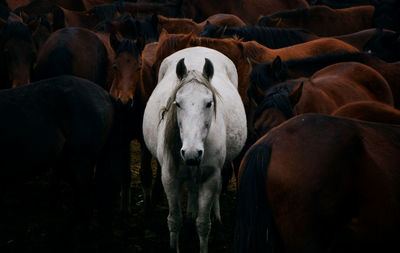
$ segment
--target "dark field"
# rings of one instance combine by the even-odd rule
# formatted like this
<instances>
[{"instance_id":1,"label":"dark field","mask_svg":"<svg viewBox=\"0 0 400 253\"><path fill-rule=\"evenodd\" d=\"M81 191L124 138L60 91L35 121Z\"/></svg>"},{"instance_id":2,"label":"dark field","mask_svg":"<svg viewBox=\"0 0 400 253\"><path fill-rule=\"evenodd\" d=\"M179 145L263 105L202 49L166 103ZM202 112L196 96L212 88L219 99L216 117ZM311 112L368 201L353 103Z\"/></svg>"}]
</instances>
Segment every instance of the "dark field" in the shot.
<instances>
[{"instance_id":1,"label":"dark field","mask_svg":"<svg viewBox=\"0 0 400 253\"><path fill-rule=\"evenodd\" d=\"M140 165L140 152L137 144L133 143L132 161L131 166L133 172L132 193L134 200L132 204L132 215L123 218L117 215L114 226L112 243L107 243L108 247L104 247L98 233L97 216L95 211L91 228L78 238L74 237L70 225L71 209L73 201L70 186L65 183L61 185L58 200L54 199L47 175L37 177L24 184L20 189L11 189L6 196L0 220L0 253L22 252L26 253L35 252L39 253L84 252L125 252L129 253L142 252L167 252L169 245L169 234L166 220L168 213L168 207L165 197L155 208L154 213L150 219L146 221L144 216L143 209L142 193L138 173ZM215 242L212 231L210 236L209 253L215 253L232 252L235 203L235 188L233 182L221 200L221 212L225 241L225 248L221 249ZM183 243L183 252L197 252L197 234L192 234ZM76 241L80 242L79 250L74 247Z\"/></svg>"}]
</instances>

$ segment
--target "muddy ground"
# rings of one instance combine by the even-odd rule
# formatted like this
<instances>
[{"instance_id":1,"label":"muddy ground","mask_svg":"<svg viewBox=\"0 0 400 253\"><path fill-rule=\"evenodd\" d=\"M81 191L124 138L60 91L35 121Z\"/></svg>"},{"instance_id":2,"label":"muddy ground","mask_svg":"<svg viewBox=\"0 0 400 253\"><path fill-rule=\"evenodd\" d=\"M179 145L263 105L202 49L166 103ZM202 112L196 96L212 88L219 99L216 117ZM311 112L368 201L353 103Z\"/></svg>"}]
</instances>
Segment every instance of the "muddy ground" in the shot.
<instances>
[{"instance_id":1,"label":"muddy ground","mask_svg":"<svg viewBox=\"0 0 400 253\"><path fill-rule=\"evenodd\" d=\"M24 184L21 189L11 189L6 196L2 209L3 213L0 218L0 253L12 253L16 252L27 253L33 252L42 253L79 252L122 252L126 253L149 252L168 252L169 236L166 219L168 214L168 207L165 197L156 205L151 219L145 219L143 211L143 201L138 172L140 165L140 151L137 143L132 142L132 161L131 166L133 174L132 189L134 200L132 204L132 214L127 217L117 216L113 228L112 242L106 248L98 232L97 217L95 212L91 228L78 239L73 236L70 228L71 220L72 193L68 184L61 185L60 197L58 202L51 198L51 192L48 175L39 176ZM222 249L217 243L212 232L209 245L209 253L224 253L233 251L233 239L235 204L235 184L233 181L221 199L221 212L225 242ZM184 232L187 237L183 243L183 252L197 252L197 235ZM80 243L79 251L75 246L77 239Z\"/></svg>"}]
</instances>

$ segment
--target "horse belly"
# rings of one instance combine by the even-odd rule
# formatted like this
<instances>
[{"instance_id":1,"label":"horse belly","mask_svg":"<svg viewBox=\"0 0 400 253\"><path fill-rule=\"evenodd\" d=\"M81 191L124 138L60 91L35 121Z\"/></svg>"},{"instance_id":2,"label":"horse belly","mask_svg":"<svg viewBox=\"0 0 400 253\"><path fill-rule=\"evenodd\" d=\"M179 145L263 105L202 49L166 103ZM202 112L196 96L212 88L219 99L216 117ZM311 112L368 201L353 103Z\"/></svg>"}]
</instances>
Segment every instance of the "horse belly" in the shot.
<instances>
[{"instance_id":1,"label":"horse belly","mask_svg":"<svg viewBox=\"0 0 400 253\"><path fill-rule=\"evenodd\" d=\"M226 127L226 160L231 161L239 154L243 147L247 138L247 123L246 116L243 104L241 99L237 91L233 90L232 92L224 92L227 96L222 103L224 107L224 119ZM230 93L230 96L227 95Z\"/></svg>"}]
</instances>

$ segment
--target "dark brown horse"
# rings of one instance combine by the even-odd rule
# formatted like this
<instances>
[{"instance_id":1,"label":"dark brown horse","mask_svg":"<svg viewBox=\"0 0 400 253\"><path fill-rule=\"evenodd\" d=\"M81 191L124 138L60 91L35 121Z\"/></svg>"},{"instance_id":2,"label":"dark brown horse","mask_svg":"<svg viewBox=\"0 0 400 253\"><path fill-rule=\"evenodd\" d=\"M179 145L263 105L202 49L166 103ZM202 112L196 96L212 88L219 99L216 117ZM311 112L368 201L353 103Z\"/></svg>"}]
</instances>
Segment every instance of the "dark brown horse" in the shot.
<instances>
[{"instance_id":1,"label":"dark brown horse","mask_svg":"<svg viewBox=\"0 0 400 253\"><path fill-rule=\"evenodd\" d=\"M78 76L93 81L108 90L113 80L113 74L111 68L111 62L114 56L109 56L109 52L100 38L93 32L87 29L75 27L73 28L66 28L58 30L51 35L38 53L38 57L34 72L34 79L39 80L65 74Z\"/></svg>"},{"instance_id":2,"label":"dark brown horse","mask_svg":"<svg viewBox=\"0 0 400 253\"><path fill-rule=\"evenodd\" d=\"M389 105L393 105L393 101L392 92L386 80L375 70L363 64L352 62L332 64L331 65L317 72L310 78L289 80L274 86L265 91L265 95L263 100L258 106L253 118L254 128L252 129L254 133L253 141L260 137L273 128L277 126L286 120L296 115L306 113L317 113L330 114L339 107L352 102L361 101L377 101L385 103Z\"/></svg>"},{"instance_id":3,"label":"dark brown horse","mask_svg":"<svg viewBox=\"0 0 400 253\"><path fill-rule=\"evenodd\" d=\"M331 36L347 34L356 32L373 27L374 6L360 6L334 10L326 6L313 6L309 8L300 9L277 13L260 18L258 22L258 25L270 27L291 28L300 28L308 30L313 33L320 36Z\"/></svg>"},{"instance_id":4,"label":"dark brown horse","mask_svg":"<svg viewBox=\"0 0 400 253\"><path fill-rule=\"evenodd\" d=\"M317 114L309 114L297 116L271 131L257 142L247 153L241 165L237 205L235 244L235 251L244 253L261 252L311 253L322 252L387 252L400 250L398 243L400 219L400 174L398 170L400 163L400 127L396 125L381 124Z\"/></svg>"},{"instance_id":5,"label":"dark brown horse","mask_svg":"<svg viewBox=\"0 0 400 253\"><path fill-rule=\"evenodd\" d=\"M85 28L92 29L98 24L102 21L108 19L114 19L120 15L118 8L114 5L110 5L105 8L95 8L85 11L75 11L67 9L60 7L64 14L64 23L65 27L81 27Z\"/></svg>"},{"instance_id":6,"label":"dark brown horse","mask_svg":"<svg viewBox=\"0 0 400 253\"><path fill-rule=\"evenodd\" d=\"M400 60L400 46L399 33L390 30L377 28L372 28L364 30L358 32L334 37L352 45L357 48L361 52L365 52L371 55L378 57L383 60L387 62L394 62Z\"/></svg>"},{"instance_id":7,"label":"dark brown horse","mask_svg":"<svg viewBox=\"0 0 400 253\"><path fill-rule=\"evenodd\" d=\"M18 8L12 11L23 18L25 23L28 18L34 17L44 17L49 23L51 29L49 30L52 32L65 27L64 20L64 14L62 10L58 5L53 2L47 1L34 1L29 4Z\"/></svg>"},{"instance_id":8,"label":"dark brown horse","mask_svg":"<svg viewBox=\"0 0 400 253\"><path fill-rule=\"evenodd\" d=\"M308 8L309 6L305 0L282 1L276 0L271 1L263 0L243 0L239 1L235 0L223 1L223 2L208 0L182 0L181 10L185 18L191 18L196 22L201 22L210 16L219 13L230 13L236 15L248 24L255 24L259 15L268 15L280 11L302 8Z\"/></svg>"},{"instance_id":9,"label":"dark brown horse","mask_svg":"<svg viewBox=\"0 0 400 253\"><path fill-rule=\"evenodd\" d=\"M4 195L16 186L20 187L29 180L37 176L50 173L54 179L52 191L60 190L59 179L70 183L74 198L74 218L63 217L75 230L75 226L87 226L90 222L91 211L95 203L94 195L98 201L101 229L110 228L113 208L118 195L121 180L120 161L120 139L118 114L114 100L106 91L97 85L87 80L71 76L62 76L33 83L25 86L0 91L0 115L1 119L0 146L0 204ZM70 232L64 234L69 236Z\"/></svg>"},{"instance_id":10,"label":"dark brown horse","mask_svg":"<svg viewBox=\"0 0 400 253\"><path fill-rule=\"evenodd\" d=\"M6 21L0 19L0 81L1 79L0 89L20 86L24 84L30 83L33 65L36 59L36 48L33 40L32 35L36 30L39 24L40 20L36 19L31 22L27 25L21 22L15 21L14 22Z\"/></svg>"}]
</instances>

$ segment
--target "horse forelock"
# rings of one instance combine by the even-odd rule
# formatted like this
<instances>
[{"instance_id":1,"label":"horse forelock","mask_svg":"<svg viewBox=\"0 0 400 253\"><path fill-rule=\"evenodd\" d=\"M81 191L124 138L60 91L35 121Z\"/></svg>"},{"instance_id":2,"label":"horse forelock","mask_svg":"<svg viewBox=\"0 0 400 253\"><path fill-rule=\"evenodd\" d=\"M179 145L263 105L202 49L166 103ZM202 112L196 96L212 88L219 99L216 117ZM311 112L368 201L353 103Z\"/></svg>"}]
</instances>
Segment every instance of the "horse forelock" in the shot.
<instances>
[{"instance_id":1,"label":"horse forelock","mask_svg":"<svg viewBox=\"0 0 400 253\"><path fill-rule=\"evenodd\" d=\"M210 81L205 78L201 73L195 70L189 70L186 76L181 80L172 92L171 95L167 101L166 106L161 109L160 114L160 119L159 124L165 119L164 143L166 152L170 152L170 156L173 158L175 163L178 163L180 155L179 151L182 145L182 141L180 137L180 133L179 128L177 121L177 112L176 107L174 104L178 91L187 84L192 83L196 83L199 85L203 85L212 92L213 99L214 115L216 115L216 96L220 97L218 91L212 86Z\"/></svg>"},{"instance_id":2,"label":"horse forelock","mask_svg":"<svg viewBox=\"0 0 400 253\"><path fill-rule=\"evenodd\" d=\"M133 40L129 39L122 39L116 52L116 56L123 52L127 52L135 56L136 60L137 58L138 60L141 53L136 44Z\"/></svg>"},{"instance_id":3,"label":"horse forelock","mask_svg":"<svg viewBox=\"0 0 400 253\"><path fill-rule=\"evenodd\" d=\"M279 85L271 87L264 96L264 98L257 108L255 114L254 113L253 124L255 122L265 109L274 108L275 108L281 111L288 119L294 116L292 106L290 102L289 97L291 90L285 85Z\"/></svg>"}]
</instances>

